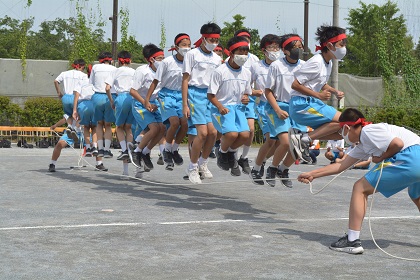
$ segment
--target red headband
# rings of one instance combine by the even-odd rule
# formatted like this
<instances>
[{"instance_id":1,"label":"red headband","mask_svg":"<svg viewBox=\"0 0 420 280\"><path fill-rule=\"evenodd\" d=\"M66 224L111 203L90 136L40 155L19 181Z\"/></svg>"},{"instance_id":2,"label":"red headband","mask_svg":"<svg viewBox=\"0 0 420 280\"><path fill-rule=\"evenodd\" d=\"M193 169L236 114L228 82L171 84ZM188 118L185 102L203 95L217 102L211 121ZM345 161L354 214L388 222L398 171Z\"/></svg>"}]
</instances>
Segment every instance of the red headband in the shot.
<instances>
[{"instance_id":1,"label":"red headband","mask_svg":"<svg viewBox=\"0 0 420 280\"><path fill-rule=\"evenodd\" d=\"M112 58L110 57L106 57L102 59L99 59L99 62L102 63L106 62L107 61L112 61Z\"/></svg>"},{"instance_id":2,"label":"red headband","mask_svg":"<svg viewBox=\"0 0 420 280\"><path fill-rule=\"evenodd\" d=\"M335 37L331 38L325 42L320 45L322 46L316 46L316 47L315 51L322 50L322 48L326 46L328 42L334 43L346 38L347 38L346 34L344 33L342 33Z\"/></svg>"},{"instance_id":3,"label":"red headband","mask_svg":"<svg viewBox=\"0 0 420 280\"><path fill-rule=\"evenodd\" d=\"M190 37L187 35L184 35L180 36L180 37L176 39L175 44L176 45L184 39L186 39L190 40ZM176 50L175 46L171 48L167 51L172 51Z\"/></svg>"},{"instance_id":4,"label":"red headband","mask_svg":"<svg viewBox=\"0 0 420 280\"><path fill-rule=\"evenodd\" d=\"M124 64L130 64L131 62L131 58L118 58L119 63Z\"/></svg>"},{"instance_id":5,"label":"red headband","mask_svg":"<svg viewBox=\"0 0 420 280\"><path fill-rule=\"evenodd\" d=\"M202 37L207 38L220 38L220 34L210 33L212 34L202 34L201 33ZM202 42L202 38L201 38L194 43L195 47L199 47L200 46Z\"/></svg>"},{"instance_id":6,"label":"red headband","mask_svg":"<svg viewBox=\"0 0 420 280\"><path fill-rule=\"evenodd\" d=\"M75 69L80 67L82 65L78 64L72 64L71 66Z\"/></svg>"},{"instance_id":7,"label":"red headband","mask_svg":"<svg viewBox=\"0 0 420 280\"><path fill-rule=\"evenodd\" d=\"M148 58L149 63L151 59L158 56L163 55L164 55L164 52L163 51L159 51L155 53Z\"/></svg>"},{"instance_id":8,"label":"red headband","mask_svg":"<svg viewBox=\"0 0 420 280\"><path fill-rule=\"evenodd\" d=\"M251 36L248 32L244 31L239 33L235 36L246 36L250 38L251 38Z\"/></svg>"},{"instance_id":9,"label":"red headband","mask_svg":"<svg viewBox=\"0 0 420 280\"><path fill-rule=\"evenodd\" d=\"M223 51L223 48L219 46L218 46L213 50L216 51Z\"/></svg>"},{"instance_id":10,"label":"red headband","mask_svg":"<svg viewBox=\"0 0 420 280\"><path fill-rule=\"evenodd\" d=\"M243 46L247 46L248 48L248 43L243 41L236 43L229 47L229 52L231 52L236 49Z\"/></svg>"},{"instance_id":11,"label":"red headband","mask_svg":"<svg viewBox=\"0 0 420 280\"><path fill-rule=\"evenodd\" d=\"M369 124L373 124L370 122L366 122L364 118L360 118L355 121L340 122L340 127L341 127L345 126L343 125L354 126L358 124L361 124L362 126L363 127Z\"/></svg>"},{"instance_id":12,"label":"red headband","mask_svg":"<svg viewBox=\"0 0 420 280\"><path fill-rule=\"evenodd\" d=\"M284 42L283 41L282 47L284 50L285 46L287 46L290 42L295 41L302 41L302 39L298 36L294 36L289 38Z\"/></svg>"}]
</instances>

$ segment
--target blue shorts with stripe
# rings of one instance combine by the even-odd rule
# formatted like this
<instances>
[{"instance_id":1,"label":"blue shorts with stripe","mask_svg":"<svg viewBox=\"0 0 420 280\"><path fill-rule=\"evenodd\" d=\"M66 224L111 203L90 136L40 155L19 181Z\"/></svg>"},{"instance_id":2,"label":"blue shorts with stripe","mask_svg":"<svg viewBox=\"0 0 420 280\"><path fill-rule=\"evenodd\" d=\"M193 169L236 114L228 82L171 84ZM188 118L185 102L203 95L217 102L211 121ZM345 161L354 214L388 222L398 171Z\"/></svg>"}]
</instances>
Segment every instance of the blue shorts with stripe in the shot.
<instances>
[{"instance_id":1,"label":"blue shorts with stripe","mask_svg":"<svg viewBox=\"0 0 420 280\"><path fill-rule=\"evenodd\" d=\"M249 103L246 105L245 110L245 115L247 119L258 119L258 116L255 110L256 103L255 102L256 97L254 96L249 96Z\"/></svg>"},{"instance_id":2,"label":"blue shorts with stripe","mask_svg":"<svg viewBox=\"0 0 420 280\"><path fill-rule=\"evenodd\" d=\"M256 104L255 110L258 118L258 122L263 135L270 132L270 129L268 123L268 118L265 112L265 110L266 102L260 100L260 104Z\"/></svg>"},{"instance_id":3,"label":"blue shorts with stripe","mask_svg":"<svg viewBox=\"0 0 420 280\"><path fill-rule=\"evenodd\" d=\"M111 107L109 99L106 93L103 93L95 92L92 97L92 101L94 105L94 120L95 122L102 121L104 120L105 122L114 123L115 121L115 117L113 109ZM113 99L115 100L117 96L116 94L112 94Z\"/></svg>"},{"instance_id":4,"label":"blue shorts with stripe","mask_svg":"<svg viewBox=\"0 0 420 280\"><path fill-rule=\"evenodd\" d=\"M386 197L389 197L408 187L408 195L413 199L420 197L420 145L413 145L403 150L396 154L391 158L389 158L383 162L377 164L364 176L371 186L374 188L380 179L377 190ZM382 169L382 174L379 180L381 167Z\"/></svg>"},{"instance_id":5,"label":"blue shorts with stripe","mask_svg":"<svg viewBox=\"0 0 420 280\"><path fill-rule=\"evenodd\" d=\"M90 100L81 100L78 104L77 111L79 115L80 119L80 125L87 125L85 126L91 125L95 126L98 124L93 120L94 118L94 106L92 101Z\"/></svg>"},{"instance_id":6,"label":"blue shorts with stripe","mask_svg":"<svg viewBox=\"0 0 420 280\"><path fill-rule=\"evenodd\" d=\"M182 91L170 90L166 88L162 88L159 93L160 102L161 108L162 121L165 123L171 117L176 117L181 118L183 117L182 98Z\"/></svg>"},{"instance_id":7,"label":"blue shorts with stripe","mask_svg":"<svg viewBox=\"0 0 420 280\"><path fill-rule=\"evenodd\" d=\"M60 137L59 141L63 141L67 142L67 144L71 146L75 144L73 139L68 137L66 133L65 133ZM82 137L82 133L80 132L78 133L77 133L79 141L80 139L84 139Z\"/></svg>"},{"instance_id":8,"label":"blue shorts with stripe","mask_svg":"<svg viewBox=\"0 0 420 280\"><path fill-rule=\"evenodd\" d=\"M63 109L64 113L68 115L68 116L72 116L73 112L74 95L72 94L64 94L61 99L62 105L63 105Z\"/></svg>"},{"instance_id":9,"label":"blue shorts with stripe","mask_svg":"<svg viewBox=\"0 0 420 280\"><path fill-rule=\"evenodd\" d=\"M208 89L206 87L205 89L199 88L192 86L188 86L188 104L190 111L190 117L188 121L189 126L194 125L206 124L212 122L210 111L211 106L209 101L207 97L207 93Z\"/></svg>"},{"instance_id":10,"label":"blue shorts with stripe","mask_svg":"<svg viewBox=\"0 0 420 280\"><path fill-rule=\"evenodd\" d=\"M228 109L230 112L224 115L221 115L216 107L212 106L211 111L212 118L213 124L217 131L223 134L231 132L238 132L249 131L249 128L247 120L245 116L245 105L225 105L224 107Z\"/></svg>"},{"instance_id":11,"label":"blue shorts with stripe","mask_svg":"<svg viewBox=\"0 0 420 280\"><path fill-rule=\"evenodd\" d=\"M115 117L116 119L115 124L118 126L125 124L134 124L135 120L132 111L132 107L133 99L131 95L127 92L123 92L125 93L119 93L115 99L114 103L115 105Z\"/></svg>"},{"instance_id":12,"label":"blue shorts with stripe","mask_svg":"<svg viewBox=\"0 0 420 280\"><path fill-rule=\"evenodd\" d=\"M330 123L338 111L333 107L326 104L319 99L313 97L309 97L293 96L290 101L290 110L289 114L291 118L299 124L305 126L309 126L315 129L327 123Z\"/></svg>"},{"instance_id":13,"label":"blue shorts with stripe","mask_svg":"<svg viewBox=\"0 0 420 280\"><path fill-rule=\"evenodd\" d=\"M132 107L132 112L136 122L140 127L142 127L146 128L149 124L154 123L162 123L162 118L160 113L159 110L154 111L156 112L151 112L144 107L143 104L136 100L134 100ZM159 106L158 100L156 98L154 101L149 102L153 105Z\"/></svg>"}]
</instances>

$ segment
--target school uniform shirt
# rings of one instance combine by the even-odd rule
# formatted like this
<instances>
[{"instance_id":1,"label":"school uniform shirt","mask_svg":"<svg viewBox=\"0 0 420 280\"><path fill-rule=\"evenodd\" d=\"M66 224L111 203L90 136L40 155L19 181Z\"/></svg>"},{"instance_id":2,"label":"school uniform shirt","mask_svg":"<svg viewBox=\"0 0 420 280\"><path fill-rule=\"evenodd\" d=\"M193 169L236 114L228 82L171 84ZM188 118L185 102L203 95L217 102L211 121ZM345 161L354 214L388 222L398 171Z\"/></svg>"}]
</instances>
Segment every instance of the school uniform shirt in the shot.
<instances>
[{"instance_id":1,"label":"school uniform shirt","mask_svg":"<svg viewBox=\"0 0 420 280\"><path fill-rule=\"evenodd\" d=\"M209 86L208 93L215 95L219 102L223 105L231 105L242 104L241 100L244 94L251 94L252 92L250 81L251 81L251 72L247 69L243 67L237 69L233 69L228 62L218 67L218 68L213 72Z\"/></svg>"},{"instance_id":2,"label":"school uniform shirt","mask_svg":"<svg viewBox=\"0 0 420 280\"><path fill-rule=\"evenodd\" d=\"M76 86L74 90L74 91L79 93L79 97L78 102L79 102L83 100L91 100L92 97L94 93L94 86L91 84L90 84L88 80L83 80L85 81L80 81Z\"/></svg>"},{"instance_id":3,"label":"school uniform shirt","mask_svg":"<svg viewBox=\"0 0 420 280\"><path fill-rule=\"evenodd\" d=\"M81 71L73 69L74 70L70 70L62 72L55 80L59 83L63 83L64 90L64 94L68 94L73 95L73 92L75 87L81 79L82 80L88 80L88 78L87 74L86 74Z\"/></svg>"},{"instance_id":4,"label":"school uniform shirt","mask_svg":"<svg viewBox=\"0 0 420 280\"><path fill-rule=\"evenodd\" d=\"M89 79L89 81L93 86L95 92L104 93L107 91L105 89L106 87L105 79L109 76L110 72L114 71L117 68L114 66L109 64L105 64L101 63L103 64L97 64L93 65L91 73ZM112 86L111 91L111 93L115 93L115 90Z\"/></svg>"},{"instance_id":5,"label":"school uniform shirt","mask_svg":"<svg viewBox=\"0 0 420 280\"><path fill-rule=\"evenodd\" d=\"M265 102L268 100L266 100L264 92L266 87L266 81L269 69L270 64L269 66L265 61L266 60L259 60L259 61L253 64L250 69L251 75L251 81L254 85L254 89L263 91L263 94L260 96L260 100Z\"/></svg>"},{"instance_id":6,"label":"school uniform shirt","mask_svg":"<svg viewBox=\"0 0 420 280\"><path fill-rule=\"evenodd\" d=\"M178 60L175 55L173 55L164 59L161 64L157 69L155 79L159 81L161 88L166 88L170 90L182 91L182 73L183 61Z\"/></svg>"},{"instance_id":7,"label":"school uniform shirt","mask_svg":"<svg viewBox=\"0 0 420 280\"><path fill-rule=\"evenodd\" d=\"M193 86L198 88L205 89L209 87L211 75L216 68L221 64L220 56L213 52L207 53L203 52L201 48L197 47L187 52L184 57L184 61L182 71L182 73L188 73L190 76L189 82L189 86Z\"/></svg>"},{"instance_id":8,"label":"school uniform shirt","mask_svg":"<svg viewBox=\"0 0 420 280\"><path fill-rule=\"evenodd\" d=\"M420 137L416 134L402 127L397 126L384 123L379 123L377 124L371 124L366 126L362 128L360 138L360 142L355 148L350 151L348 155L354 158L361 159L368 155L379 157L387 150L389 145L396 136L404 142L404 147L400 150L403 150L411 146L416 145L420 145Z\"/></svg>"},{"instance_id":9,"label":"school uniform shirt","mask_svg":"<svg viewBox=\"0 0 420 280\"><path fill-rule=\"evenodd\" d=\"M122 93L129 93L131 87L133 76L135 72L135 70L127 66L122 66L120 67L115 69L111 72L109 74L105 81L105 83L111 86L114 86L115 90L117 94Z\"/></svg>"},{"instance_id":10,"label":"school uniform shirt","mask_svg":"<svg viewBox=\"0 0 420 280\"><path fill-rule=\"evenodd\" d=\"M266 80L266 88L269 88L273 93L277 101L289 103L293 89L292 91L291 86L295 78L295 74L301 69L306 66L307 62L299 60L294 64L289 63L285 57L275 61L271 63L269 68Z\"/></svg>"},{"instance_id":11,"label":"school uniform shirt","mask_svg":"<svg viewBox=\"0 0 420 280\"><path fill-rule=\"evenodd\" d=\"M142 65L135 70L135 73L132 79L132 88L138 91L138 92L142 98L146 98L148 90L149 90L151 84L155 78L156 74L153 70L149 65ZM157 96L157 92L159 91L158 86L153 93L150 99L150 101L151 101L155 100ZM162 66L160 65L158 69Z\"/></svg>"},{"instance_id":12,"label":"school uniform shirt","mask_svg":"<svg viewBox=\"0 0 420 280\"><path fill-rule=\"evenodd\" d=\"M338 148L340 148L344 150L344 140L342 139L338 140L328 140L326 147L327 148L329 148L333 151L331 152L336 152L336 153L340 152Z\"/></svg>"},{"instance_id":13,"label":"school uniform shirt","mask_svg":"<svg viewBox=\"0 0 420 280\"><path fill-rule=\"evenodd\" d=\"M312 90L316 92L320 92L322 88L328 81L331 74L332 66L332 60L327 64L321 54L316 54L310 59L297 71L294 74L295 79L301 84ZM307 96L295 90L291 90L291 96L298 96L307 97Z\"/></svg>"}]
</instances>

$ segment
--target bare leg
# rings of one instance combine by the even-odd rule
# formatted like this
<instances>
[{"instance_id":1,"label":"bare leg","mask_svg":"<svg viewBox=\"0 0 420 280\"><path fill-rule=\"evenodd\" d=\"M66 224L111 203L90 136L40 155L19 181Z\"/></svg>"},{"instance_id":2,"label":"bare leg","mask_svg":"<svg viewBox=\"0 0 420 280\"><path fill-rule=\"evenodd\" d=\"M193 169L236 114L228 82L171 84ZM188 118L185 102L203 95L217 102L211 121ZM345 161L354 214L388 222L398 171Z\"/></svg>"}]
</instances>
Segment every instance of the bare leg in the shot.
<instances>
[{"instance_id":1,"label":"bare leg","mask_svg":"<svg viewBox=\"0 0 420 280\"><path fill-rule=\"evenodd\" d=\"M57 161L59 157L61 154L61 150L67 146L68 145L66 141L62 140L60 140L56 145L54 148L51 160L56 161Z\"/></svg>"},{"instance_id":2,"label":"bare leg","mask_svg":"<svg viewBox=\"0 0 420 280\"><path fill-rule=\"evenodd\" d=\"M361 229L362 223L366 213L367 201L368 196L373 193L374 189L364 177L357 181L354 185L350 204L349 215L349 229L356 231L360 231Z\"/></svg>"},{"instance_id":3,"label":"bare leg","mask_svg":"<svg viewBox=\"0 0 420 280\"><path fill-rule=\"evenodd\" d=\"M207 126L207 137L204 143L203 142L202 153L202 158L206 159L208 158L215 143L217 135L217 131L212 123L208 123Z\"/></svg>"},{"instance_id":4,"label":"bare leg","mask_svg":"<svg viewBox=\"0 0 420 280\"><path fill-rule=\"evenodd\" d=\"M280 143L275 152L274 155L272 162L272 165L277 166L278 166L285 156L289 150L289 146L288 133L282 133L277 136L279 140Z\"/></svg>"}]
</instances>

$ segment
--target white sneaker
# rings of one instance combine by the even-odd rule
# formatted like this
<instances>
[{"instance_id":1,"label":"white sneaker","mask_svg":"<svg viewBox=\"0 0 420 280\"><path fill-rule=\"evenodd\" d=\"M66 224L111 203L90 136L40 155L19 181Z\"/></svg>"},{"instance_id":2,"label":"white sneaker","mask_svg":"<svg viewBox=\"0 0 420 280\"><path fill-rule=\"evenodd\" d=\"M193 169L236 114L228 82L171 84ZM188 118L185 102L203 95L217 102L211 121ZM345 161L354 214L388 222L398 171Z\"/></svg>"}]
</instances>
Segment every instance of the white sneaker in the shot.
<instances>
[{"instance_id":1,"label":"white sneaker","mask_svg":"<svg viewBox=\"0 0 420 280\"><path fill-rule=\"evenodd\" d=\"M195 169L187 169L186 171L189 179L191 183L196 184L200 184L202 183L200 177L198 170L198 168L193 168Z\"/></svg>"},{"instance_id":2,"label":"white sneaker","mask_svg":"<svg viewBox=\"0 0 420 280\"><path fill-rule=\"evenodd\" d=\"M123 173L120 177L121 180L130 180L129 175L128 173Z\"/></svg>"},{"instance_id":3,"label":"white sneaker","mask_svg":"<svg viewBox=\"0 0 420 280\"><path fill-rule=\"evenodd\" d=\"M199 166L199 170L200 176L201 174L203 178L208 179L212 179L213 177L212 173L210 171L207 166L207 163L203 163L203 164Z\"/></svg>"},{"instance_id":4,"label":"white sneaker","mask_svg":"<svg viewBox=\"0 0 420 280\"><path fill-rule=\"evenodd\" d=\"M140 168L136 168L136 171L135 178L141 178L139 179L143 178L143 175L144 171Z\"/></svg>"}]
</instances>

